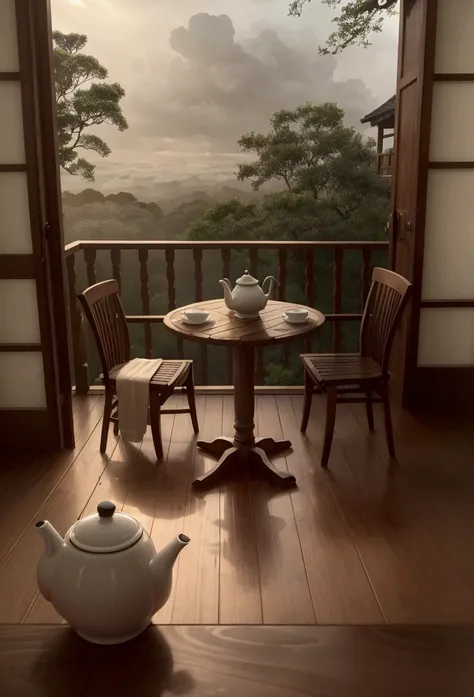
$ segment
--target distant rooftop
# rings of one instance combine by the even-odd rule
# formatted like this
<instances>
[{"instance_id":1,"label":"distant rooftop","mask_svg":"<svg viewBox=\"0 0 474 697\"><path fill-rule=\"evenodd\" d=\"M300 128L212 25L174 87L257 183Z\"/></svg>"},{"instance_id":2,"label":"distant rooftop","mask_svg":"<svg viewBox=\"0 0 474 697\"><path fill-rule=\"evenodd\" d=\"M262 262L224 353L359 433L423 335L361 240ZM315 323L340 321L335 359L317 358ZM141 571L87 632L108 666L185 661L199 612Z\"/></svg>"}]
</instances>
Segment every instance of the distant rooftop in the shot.
<instances>
[{"instance_id":1,"label":"distant rooftop","mask_svg":"<svg viewBox=\"0 0 474 697\"><path fill-rule=\"evenodd\" d=\"M372 126L384 125L385 127L392 128L395 126L395 118L396 96L394 96L376 109L361 119L361 123L368 123Z\"/></svg>"}]
</instances>

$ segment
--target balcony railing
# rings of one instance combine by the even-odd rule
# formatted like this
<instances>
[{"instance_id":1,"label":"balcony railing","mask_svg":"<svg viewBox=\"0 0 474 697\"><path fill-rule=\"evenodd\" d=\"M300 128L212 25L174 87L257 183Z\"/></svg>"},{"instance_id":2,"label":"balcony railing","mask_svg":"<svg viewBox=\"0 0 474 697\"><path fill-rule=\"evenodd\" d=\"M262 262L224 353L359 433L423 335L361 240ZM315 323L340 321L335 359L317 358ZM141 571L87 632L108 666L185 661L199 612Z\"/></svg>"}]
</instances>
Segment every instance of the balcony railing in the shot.
<instances>
[{"instance_id":1,"label":"balcony railing","mask_svg":"<svg viewBox=\"0 0 474 697\"><path fill-rule=\"evenodd\" d=\"M91 354L94 350L75 297L86 287L106 278L115 277L121 289L131 333L132 351L147 357L192 357L196 364L196 383L203 385L232 383L232 353L223 348L220 354L215 353L220 347L209 349L206 344L191 344L165 330L162 324L165 313L178 306L221 296L217 280L222 277L236 278L247 268L255 276L271 273L279 279L277 299L303 303L316 307L326 314L326 325L302 346L285 345L264 356L264 350L257 350L256 385L272 384L267 368L271 364L287 374L290 364L297 365L296 357L300 350L322 350L338 352L356 349L358 328L374 265L386 266L388 257L388 241L314 241L310 242L236 241L226 242L164 241L77 241L65 247L69 289L74 373L77 394L88 393L91 381L98 382L98 360ZM136 331L141 325L143 333L141 337Z\"/></svg>"},{"instance_id":2,"label":"balcony railing","mask_svg":"<svg viewBox=\"0 0 474 697\"><path fill-rule=\"evenodd\" d=\"M379 153L377 156L377 170L380 175L385 176L392 176L395 158L395 153Z\"/></svg>"}]
</instances>

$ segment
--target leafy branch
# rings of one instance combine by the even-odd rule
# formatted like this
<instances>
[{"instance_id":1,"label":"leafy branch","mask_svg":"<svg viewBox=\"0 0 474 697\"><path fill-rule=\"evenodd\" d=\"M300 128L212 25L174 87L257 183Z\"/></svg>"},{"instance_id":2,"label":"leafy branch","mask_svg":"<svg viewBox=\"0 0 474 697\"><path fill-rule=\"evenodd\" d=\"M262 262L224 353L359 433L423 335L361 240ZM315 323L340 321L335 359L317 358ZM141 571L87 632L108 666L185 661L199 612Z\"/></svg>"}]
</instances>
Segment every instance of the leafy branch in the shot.
<instances>
[{"instance_id":1,"label":"leafy branch","mask_svg":"<svg viewBox=\"0 0 474 697\"><path fill-rule=\"evenodd\" d=\"M365 47L370 45L369 35L382 31L384 19L388 16L393 15L396 11L398 0L321 0L322 3L335 9L345 3L340 12L333 20L338 28L328 36L325 46L319 49L321 55L340 53L350 45L359 45ZM304 6L312 0L292 0L289 7L289 15L298 17L302 14Z\"/></svg>"}]
</instances>

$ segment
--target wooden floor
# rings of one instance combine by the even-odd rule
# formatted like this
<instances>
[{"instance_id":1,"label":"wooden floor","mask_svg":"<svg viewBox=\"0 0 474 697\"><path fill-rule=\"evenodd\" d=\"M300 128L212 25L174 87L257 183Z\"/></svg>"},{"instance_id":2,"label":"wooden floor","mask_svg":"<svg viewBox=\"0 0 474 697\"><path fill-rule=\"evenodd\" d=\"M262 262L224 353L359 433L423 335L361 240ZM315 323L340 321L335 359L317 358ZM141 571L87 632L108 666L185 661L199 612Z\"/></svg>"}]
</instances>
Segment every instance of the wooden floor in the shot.
<instances>
[{"instance_id":1,"label":"wooden floor","mask_svg":"<svg viewBox=\"0 0 474 697\"><path fill-rule=\"evenodd\" d=\"M474 666L472 659L473 627L407 627L213 626L151 627L138 638L123 645L99 646L85 642L68 628L43 625L0 626L0 681L2 697L17 697L157 697L168 695L188 695L194 697L365 697L471 697L474 693Z\"/></svg>"},{"instance_id":2,"label":"wooden floor","mask_svg":"<svg viewBox=\"0 0 474 697\"><path fill-rule=\"evenodd\" d=\"M55 457L26 460L3 457L0 474L0 623L60 623L54 609L37 594L35 571L43 543L32 524L38 519L49 519L63 534L77 518L94 512L98 502L107 498L140 519L159 548L181 531L191 536L191 543L177 561L171 598L155 619L161 624L294 624L474 623L474 431L461 423L423 414L419 419L399 410L393 410L399 463L390 465L386 451L381 414L376 410L376 432L368 434L363 407L342 404L338 409L335 437L328 472L319 468L324 420L324 403L316 396L306 437L298 432L303 398L289 395L267 395L257 397L257 433L278 438L284 436L293 442L293 453L274 461L294 474L300 487L292 493L282 493L262 481L239 480L199 497L191 489L191 480L214 464L197 452L188 415L164 416L163 425L165 460L157 465L149 432L140 447L126 446L110 434L106 457L99 454L102 397L74 397L76 449ZM233 410L232 396L198 396L201 437L207 439L232 432Z\"/></svg>"}]
</instances>

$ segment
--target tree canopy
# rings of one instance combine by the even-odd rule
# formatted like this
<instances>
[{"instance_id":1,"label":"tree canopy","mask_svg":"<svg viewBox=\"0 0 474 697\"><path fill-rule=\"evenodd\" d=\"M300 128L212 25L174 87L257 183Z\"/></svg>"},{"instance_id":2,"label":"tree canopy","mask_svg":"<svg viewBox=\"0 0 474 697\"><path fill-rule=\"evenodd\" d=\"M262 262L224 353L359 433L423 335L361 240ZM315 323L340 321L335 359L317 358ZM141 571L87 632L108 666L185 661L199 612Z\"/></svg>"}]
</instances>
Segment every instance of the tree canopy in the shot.
<instances>
[{"instance_id":1,"label":"tree canopy","mask_svg":"<svg viewBox=\"0 0 474 697\"><path fill-rule=\"evenodd\" d=\"M336 54L342 51L350 45L359 45L366 47L371 44L369 38L371 33L382 31L384 19L388 16L394 14L399 0L320 0L324 4L336 8L342 5L340 12L333 20L337 28L328 38L324 47L320 48L320 54ZM304 6L312 0L292 0L289 7L289 14L295 16L301 16Z\"/></svg>"},{"instance_id":2,"label":"tree canopy","mask_svg":"<svg viewBox=\"0 0 474 697\"><path fill-rule=\"evenodd\" d=\"M237 174L239 180L249 180L256 191L270 181L280 182L283 190L265 195L260 202L248 204L236 199L218 204L207 211L203 218L189 226L188 235L191 239L284 239L295 240L328 239L384 239L388 207L387 184L376 174L374 141L363 137L343 123L344 113L337 105L329 103L318 105L308 103L291 110L283 110L275 113L271 120L271 129L266 135L254 132L244 135L239 142L241 149L257 156L252 162L240 165Z\"/></svg>"},{"instance_id":3,"label":"tree canopy","mask_svg":"<svg viewBox=\"0 0 474 697\"><path fill-rule=\"evenodd\" d=\"M106 142L99 136L84 132L91 127L104 124L115 125L121 132L129 127L121 109L120 101L125 95L124 89L117 83L102 82L108 77L108 72L95 57L81 52L87 42L87 35L74 33L66 34L59 31L53 31L54 51L54 66L57 110L59 157L61 166L71 174L81 176L84 180L93 181L95 166L79 154L80 150L93 151L105 158L111 151ZM93 82L86 88L81 86L93 80L100 82Z\"/></svg>"}]
</instances>

